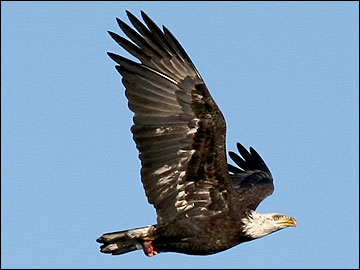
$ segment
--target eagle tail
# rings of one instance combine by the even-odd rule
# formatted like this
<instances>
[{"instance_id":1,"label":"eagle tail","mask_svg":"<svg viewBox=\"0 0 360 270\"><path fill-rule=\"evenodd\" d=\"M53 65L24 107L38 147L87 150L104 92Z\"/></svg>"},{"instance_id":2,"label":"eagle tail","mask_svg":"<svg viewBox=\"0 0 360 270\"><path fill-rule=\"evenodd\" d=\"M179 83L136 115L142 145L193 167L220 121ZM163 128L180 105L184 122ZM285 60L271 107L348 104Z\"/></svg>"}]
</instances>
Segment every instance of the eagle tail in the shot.
<instances>
[{"instance_id":1,"label":"eagle tail","mask_svg":"<svg viewBox=\"0 0 360 270\"><path fill-rule=\"evenodd\" d=\"M148 241L150 235L149 231L154 229L154 226L148 226L144 227L133 229L116 232L108 233L104 234L95 241L104 244L100 246L100 251L104 253L109 253L113 255L118 255L145 248L148 246L144 243ZM146 254L147 250L144 250Z\"/></svg>"}]
</instances>

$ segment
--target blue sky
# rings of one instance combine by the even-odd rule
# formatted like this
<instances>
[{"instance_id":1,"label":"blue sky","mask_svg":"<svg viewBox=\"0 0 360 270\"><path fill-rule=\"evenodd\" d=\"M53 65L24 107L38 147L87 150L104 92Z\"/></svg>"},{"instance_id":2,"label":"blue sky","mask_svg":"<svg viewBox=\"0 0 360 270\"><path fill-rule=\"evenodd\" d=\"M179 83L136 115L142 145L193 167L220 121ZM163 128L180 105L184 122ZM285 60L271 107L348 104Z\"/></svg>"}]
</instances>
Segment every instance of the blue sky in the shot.
<instances>
[{"instance_id":1,"label":"blue sky","mask_svg":"<svg viewBox=\"0 0 360 270\"><path fill-rule=\"evenodd\" d=\"M1 2L1 208L1 268L355 268L359 265L359 3L353 2L79 2ZM156 221L155 210L147 202L139 177L140 164L130 130L133 115L128 108L120 78L106 52L110 51L128 56L107 34L107 30L122 33L115 21L116 16L126 21L126 8L138 16L142 9L159 25L165 24L176 36L196 65L227 121L227 149L234 152L237 140L247 147L252 146L261 154L274 176L275 192L258 206L259 212L280 212L297 218L299 227L286 229L261 239L240 245L221 253L205 257L168 253L149 258L139 251L120 256L101 255L95 239L103 233L151 224Z\"/></svg>"}]
</instances>

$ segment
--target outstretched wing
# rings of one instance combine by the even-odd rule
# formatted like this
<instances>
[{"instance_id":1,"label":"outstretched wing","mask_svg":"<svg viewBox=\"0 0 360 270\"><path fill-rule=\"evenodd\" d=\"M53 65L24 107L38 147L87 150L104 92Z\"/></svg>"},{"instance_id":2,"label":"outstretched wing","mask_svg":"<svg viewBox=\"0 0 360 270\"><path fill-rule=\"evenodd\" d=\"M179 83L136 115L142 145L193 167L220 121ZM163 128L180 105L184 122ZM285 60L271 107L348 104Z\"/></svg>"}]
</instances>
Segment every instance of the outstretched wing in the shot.
<instances>
[{"instance_id":1,"label":"outstretched wing","mask_svg":"<svg viewBox=\"0 0 360 270\"><path fill-rule=\"evenodd\" d=\"M157 209L158 223L163 223L178 218L184 218L192 216L207 216L227 208L226 191L232 187L226 160L225 137L226 125L222 114L207 89L200 75L184 50L168 29L163 26L163 32L143 11L141 13L146 26L127 10L128 18L137 31L119 19L117 21L120 27L132 42L112 32L108 32L116 42L135 57L139 59L141 63L137 63L116 54L108 53L111 58L118 64L116 68L123 77L122 81L125 87L130 109L135 113L131 130L138 149L142 166L141 173L142 182L149 202Z\"/></svg>"},{"instance_id":2,"label":"outstretched wing","mask_svg":"<svg viewBox=\"0 0 360 270\"><path fill-rule=\"evenodd\" d=\"M262 200L273 193L274 188L272 175L265 163L258 153L251 147L249 152L239 143L236 144L239 152L242 157L233 152L229 151L230 158L240 167L238 168L230 164L228 164L231 175L231 180L237 195L239 205L244 209L255 210Z\"/></svg>"}]
</instances>

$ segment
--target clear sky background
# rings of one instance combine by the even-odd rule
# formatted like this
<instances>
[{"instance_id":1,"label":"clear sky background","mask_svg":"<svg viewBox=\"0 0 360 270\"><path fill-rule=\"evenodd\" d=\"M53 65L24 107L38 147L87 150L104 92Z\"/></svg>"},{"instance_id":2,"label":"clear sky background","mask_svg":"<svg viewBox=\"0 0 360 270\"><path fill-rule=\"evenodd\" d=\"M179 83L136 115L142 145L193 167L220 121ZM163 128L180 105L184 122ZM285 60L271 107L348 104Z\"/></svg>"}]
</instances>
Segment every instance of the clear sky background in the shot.
<instances>
[{"instance_id":1,"label":"clear sky background","mask_svg":"<svg viewBox=\"0 0 360 270\"><path fill-rule=\"evenodd\" d=\"M355 268L359 265L359 3L353 2L73 2L1 2L1 268ZM147 202L139 177L140 162L130 130L133 115L128 108L120 78L106 52L110 51L128 56L107 34L107 30L122 33L114 18L118 17L128 22L125 9L139 16L141 8L159 25L165 24L175 35L191 57L227 120L227 150L236 150L236 141L255 148L265 160L274 177L275 192L257 207L259 212L280 212L297 218L299 227L282 230L264 238L243 244L221 253L205 257L168 253L149 258L139 251L120 256L101 255L95 239L104 233L155 223L155 210Z\"/></svg>"}]
</instances>

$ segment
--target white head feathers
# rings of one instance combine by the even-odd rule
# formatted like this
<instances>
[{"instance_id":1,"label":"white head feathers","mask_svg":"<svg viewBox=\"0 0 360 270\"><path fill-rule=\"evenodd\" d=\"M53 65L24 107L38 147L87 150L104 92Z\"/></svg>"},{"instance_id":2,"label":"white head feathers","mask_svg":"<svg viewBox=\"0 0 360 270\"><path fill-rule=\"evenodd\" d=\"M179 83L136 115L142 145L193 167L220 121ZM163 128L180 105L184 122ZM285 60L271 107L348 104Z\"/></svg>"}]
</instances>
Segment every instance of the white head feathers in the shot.
<instances>
[{"instance_id":1,"label":"white head feathers","mask_svg":"<svg viewBox=\"0 0 360 270\"><path fill-rule=\"evenodd\" d=\"M286 216L282 214L274 213L263 214L255 211L251 211L247 217L242 219L243 224L244 224L243 228L243 232L248 236L252 238L259 238L267 235L271 233L282 229L290 226L295 227L296 225L296 219L292 217Z\"/></svg>"}]
</instances>

